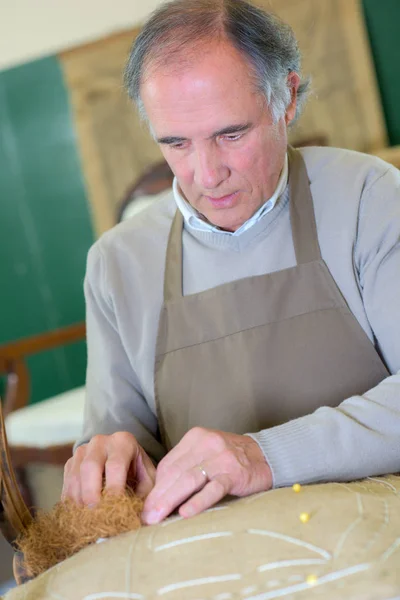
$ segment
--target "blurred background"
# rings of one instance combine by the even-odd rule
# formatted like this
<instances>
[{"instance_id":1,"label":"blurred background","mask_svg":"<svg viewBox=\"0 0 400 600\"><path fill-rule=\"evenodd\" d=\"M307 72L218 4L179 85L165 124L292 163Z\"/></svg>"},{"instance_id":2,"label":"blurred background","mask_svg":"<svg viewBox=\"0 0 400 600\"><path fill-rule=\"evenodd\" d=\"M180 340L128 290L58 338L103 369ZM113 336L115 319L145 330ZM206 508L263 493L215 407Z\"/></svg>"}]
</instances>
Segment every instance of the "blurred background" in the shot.
<instances>
[{"instance_id":1,"label":"blurred background","mask_svg":"<svg viewBox=\"0 0 400 600\"><path fill-rule=\"evenodd\" d=\"M122 88L122 71L127 54L140 24L161 0L67 0L0 0L0 387L14 467L27 504L48 507L58 499L63 466L82 419L86 357L84 321L83 281L87 251L97 236L117 222L137 183L162 157L138 119ZM290 136L293 144L318 144L340 146L378 155L400 167L400 41L397 29L400 22L400 0L265 0L258 3L275 12L294 27L304 58L303 72L313 78L313 92L307 109ZM11 579L11 552L0 535L0 586Z\"/></svg>"}]
</instances>

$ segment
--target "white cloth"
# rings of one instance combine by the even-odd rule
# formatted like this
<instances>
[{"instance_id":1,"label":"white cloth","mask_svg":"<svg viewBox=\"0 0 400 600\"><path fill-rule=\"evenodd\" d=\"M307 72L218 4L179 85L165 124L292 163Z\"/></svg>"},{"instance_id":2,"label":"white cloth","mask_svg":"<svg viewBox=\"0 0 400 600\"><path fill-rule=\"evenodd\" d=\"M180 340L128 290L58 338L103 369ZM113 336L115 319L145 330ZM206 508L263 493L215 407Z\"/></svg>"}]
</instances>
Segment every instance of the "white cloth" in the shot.
<instances>
[{"instance_id":1,"label":"white cloth","mask_svg":"<svg viewBox=\"0 0 400 600\"><path fill-rule=\"evenodd\" d=\"M122 216L121 221L124 221L135 216L147 208L153 203L159 200L166 194L166 190L164 190L157 194L140 196L132 200L126 207L123 212Z\"/></svg>"},{"instance_id":2,"label":"white cloth","mask_svg":"<svg viewBox=\"0 0 400 600\"><path fill-rule=\"evenodd\" d=\"M7 417L5 422L7 437L10 445L41 448L57 445L61 445L74 442L81 433L84 416L85 387L79 387L46 400L25 407L10 413Z\"/></svg>"}]
</instances>

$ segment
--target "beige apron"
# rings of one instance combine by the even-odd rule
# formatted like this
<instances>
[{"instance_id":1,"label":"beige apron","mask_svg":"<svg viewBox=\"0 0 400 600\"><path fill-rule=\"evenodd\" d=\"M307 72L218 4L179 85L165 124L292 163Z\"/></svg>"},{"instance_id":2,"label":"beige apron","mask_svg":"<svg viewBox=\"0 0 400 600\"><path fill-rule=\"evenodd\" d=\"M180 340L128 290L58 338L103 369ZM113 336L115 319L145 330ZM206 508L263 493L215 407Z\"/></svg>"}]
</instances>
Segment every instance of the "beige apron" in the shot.
<instances>
[{"instance_id":1,"label":"beige apron","mask_svg":"<svg viewBox=\"0 0 400 600\"><path fill-rule=\"evenodd\" d=\"M167 450L176 445L187 431L196 426L237 433L256 432L308 414L323 406L336 406L351 395L363 393L376 385L389 374L373 345L351 312L321 256L318 240L312 199L307 173L301 154L289 147L290 216L297 266L273 273L238 280L189 296L182 296L182 215L178 210L172 225L166 258L163 306L160 317L155 363L155 396L162 440Z\"/></svg>"}]
</instances>

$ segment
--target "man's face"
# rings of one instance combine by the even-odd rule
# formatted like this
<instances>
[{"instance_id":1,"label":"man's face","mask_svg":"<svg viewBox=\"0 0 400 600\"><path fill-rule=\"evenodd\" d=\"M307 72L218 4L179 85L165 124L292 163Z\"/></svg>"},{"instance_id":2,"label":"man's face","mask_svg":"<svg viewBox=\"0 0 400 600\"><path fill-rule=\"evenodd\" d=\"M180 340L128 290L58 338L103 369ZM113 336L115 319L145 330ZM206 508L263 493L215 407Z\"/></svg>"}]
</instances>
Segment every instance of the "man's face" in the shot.
<instances>
[{"instance_id":1,"label":"man's face","mask_svg":"<svg viewBox=\"0 0 400 600\"><path fill-rule=\"evenodd\" d=\"M154 134L168 163L177 178L181 190L187 201L211 223L227 231L235 231L256 212L273 193L276 187L283 164L287 143L286 126L294 116L296 103L294 92L292 102L284 118L275 124L263 96L256 90L248 63L230 44L225 42L199 49L198 57L180 69L158 68L150 71L141 88L142 99ZM293 88L297 90L298 78L293 73Z\"/></svg>"}]
</instances>

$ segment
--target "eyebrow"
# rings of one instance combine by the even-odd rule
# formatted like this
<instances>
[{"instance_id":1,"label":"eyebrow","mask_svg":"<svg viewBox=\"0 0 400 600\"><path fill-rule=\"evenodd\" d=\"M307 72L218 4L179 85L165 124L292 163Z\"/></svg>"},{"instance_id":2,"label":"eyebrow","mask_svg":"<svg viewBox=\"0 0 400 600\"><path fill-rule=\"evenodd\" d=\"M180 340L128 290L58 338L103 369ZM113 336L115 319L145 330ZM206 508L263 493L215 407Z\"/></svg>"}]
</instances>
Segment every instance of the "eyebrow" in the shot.
<instances>
[{"instance_id":1,"label":"eyebrow","mask_svg":"<svg viewBox=\"0 0 400 600\"><path fill-rule=\"evenodd\" d=\"M227 135L244 132L248 130L252 127L252 123L241 124L228 126L217 131L212 134L209 139L213 139L222 135ZM177 136L167 136L165 137L157 138L156 141L160 144L164 144L168 145L180 143L188 141L188 138L181 137Z\"/></svg>"}]
</instances>

